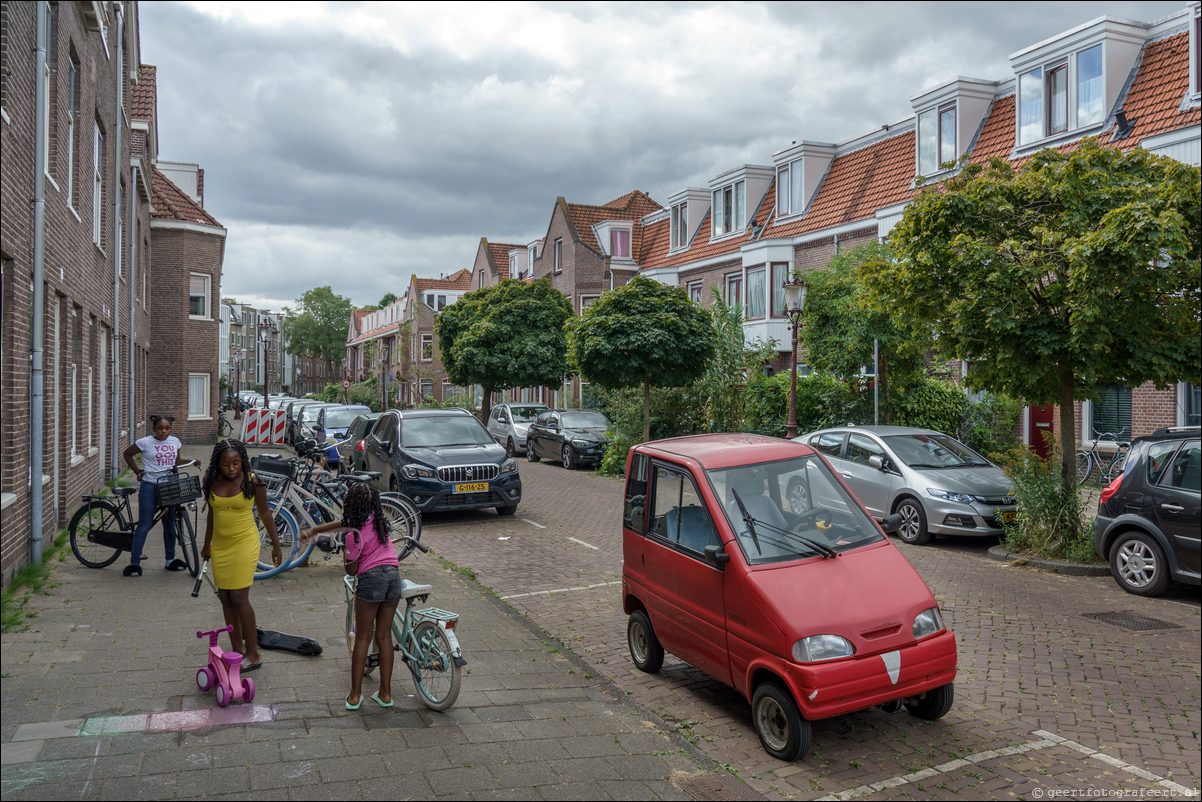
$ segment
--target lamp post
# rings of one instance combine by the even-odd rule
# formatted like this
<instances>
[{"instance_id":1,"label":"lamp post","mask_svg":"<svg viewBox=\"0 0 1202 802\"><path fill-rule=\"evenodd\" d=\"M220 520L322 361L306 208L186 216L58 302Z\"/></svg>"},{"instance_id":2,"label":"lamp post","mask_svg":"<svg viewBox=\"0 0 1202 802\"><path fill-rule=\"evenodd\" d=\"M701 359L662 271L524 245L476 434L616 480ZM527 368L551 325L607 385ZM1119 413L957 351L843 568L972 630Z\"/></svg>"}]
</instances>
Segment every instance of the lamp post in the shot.
<instances>
[{"instance_id":1,"label":"lamp post","mask_svg":"<svg viewBox=\"0 0 1202 802\"><path fill-rule=\"evenodd\" d=\"M263 373L263 392L264 406L266 406L267 396L269 389L267 360L269 329L271 325L268 321L263 321L258 324L259 334L259 338L263 345L263 357L260 363Z\"/></svg>"},{"instance_id":2,"label":"lamp post","mask_svg":"<svg viewBox=\"0 0 1202 802\"><path fill-rule=\"evenodd\" d=\"M241 419L241 400L239 395L240 391L241 377L244 365L244 356L247 351L243 348L232 349L231 354L237 357L235 377L235 388L234 415L235 419Z\"/></svg>"},{"instance_id":3,"label":"lamp post","mask_svg":"<svg viewBox=\"0 0 1202 802\"><path fill-rule=\"evenodd\" d=\"M790 322L792 337L791 371L788 418L786 428L786 439L791 439L797 435L796 410L797 351L798 332L802 325L803 310L808 288L805 282L796 276L791 276L789 280L783 283L786 307L786 314Z\"/></svg>"}]
</instances>

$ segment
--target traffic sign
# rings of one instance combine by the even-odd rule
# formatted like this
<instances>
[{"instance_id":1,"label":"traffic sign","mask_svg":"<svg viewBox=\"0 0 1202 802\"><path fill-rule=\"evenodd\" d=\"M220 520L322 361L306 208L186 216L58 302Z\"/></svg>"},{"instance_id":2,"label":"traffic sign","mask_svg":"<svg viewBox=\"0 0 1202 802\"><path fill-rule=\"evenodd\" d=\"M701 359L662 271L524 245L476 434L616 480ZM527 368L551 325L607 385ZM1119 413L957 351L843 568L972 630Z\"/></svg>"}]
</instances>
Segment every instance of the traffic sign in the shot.
<instances>
[{"instance_id":1,"label":"traffic sign","mask_svg":"<svg viewBox=\"0 0 1202 802\"><path fill-rule=\"evenodd\" d=\"M343 380L342 385L343 389L349 389L351 382L348 380Z\"/></svg>"}]
</instances>

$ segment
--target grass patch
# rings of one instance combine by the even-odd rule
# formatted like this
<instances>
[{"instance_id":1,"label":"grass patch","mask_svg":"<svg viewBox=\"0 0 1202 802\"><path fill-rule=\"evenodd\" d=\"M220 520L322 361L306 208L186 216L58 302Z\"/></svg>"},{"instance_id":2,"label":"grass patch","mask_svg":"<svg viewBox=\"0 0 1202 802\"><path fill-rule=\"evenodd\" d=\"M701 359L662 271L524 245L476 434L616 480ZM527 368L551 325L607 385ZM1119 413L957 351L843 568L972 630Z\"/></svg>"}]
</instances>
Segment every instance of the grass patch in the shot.
<instances>
[{"instance_id":1,"label":"grass patch","mask_svg":"<svg viewBox=\"0 0 1202 802\"><path fill-rule=\"evenodd\" d=\"M34 593L46 593L46 589L55 560L61 562L66 560L68 529L63 529L50 541L44 541L42 564L26 563L15 572L9 585L0 596L0 632L6 633L22 631L28 627L27 620L29 616L25 609L26 604Z\"/></svg>"}]
</instances>

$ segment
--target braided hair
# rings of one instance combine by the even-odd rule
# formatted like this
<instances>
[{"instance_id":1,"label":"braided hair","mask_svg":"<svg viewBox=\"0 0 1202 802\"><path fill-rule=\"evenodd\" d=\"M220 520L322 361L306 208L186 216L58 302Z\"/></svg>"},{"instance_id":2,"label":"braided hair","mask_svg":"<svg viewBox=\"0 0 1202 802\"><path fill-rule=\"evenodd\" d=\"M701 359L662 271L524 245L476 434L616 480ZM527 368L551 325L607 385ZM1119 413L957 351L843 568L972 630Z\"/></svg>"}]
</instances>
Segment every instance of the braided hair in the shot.
<instances>
[{"instance_id":1,"label":"braided hair","mask_svg":"<svg viewBox=\"0 0 1202 802\"><path fill-rule=\"evenodd\" d=\"M370 482L355 482L349 489L343 507L342 526L354 529L361 529L367 522L369 518L374 516L374 528L381 544L388 544L390 540L390 528L388 520L383 513L379 492Z\"/></svg>"},{"instance_id":2,"label":"braided hair","mask_svg":"<svg viewBox=\"0 0 1202 802\"><path fill-rule=\"evenodd\" d=\"M233 451L238 454L242 462L243 475L241 489L246 498L253 498L255 494L255 484L251 482L250 465L250 460L244 444L240 440L230 438L218 442L214 447L202 484L203 496L207 503L217 476L221 457L228 451Z\"/></svg>"}]
</instances>

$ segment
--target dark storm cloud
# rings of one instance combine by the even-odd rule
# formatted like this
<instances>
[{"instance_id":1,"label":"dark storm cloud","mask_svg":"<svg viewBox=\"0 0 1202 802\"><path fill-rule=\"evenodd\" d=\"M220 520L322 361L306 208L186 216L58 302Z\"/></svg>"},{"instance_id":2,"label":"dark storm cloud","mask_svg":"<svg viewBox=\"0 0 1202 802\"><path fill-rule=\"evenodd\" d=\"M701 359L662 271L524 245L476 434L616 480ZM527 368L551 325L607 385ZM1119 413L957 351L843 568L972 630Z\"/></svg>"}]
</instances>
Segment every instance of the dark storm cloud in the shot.
<instances>
[{"instance_id":1,"label":"dark storm cloud","mask_svg":"<svg viewBox=\"0 0 1202 802\"><path fill-rule=\"evenodd\" d=\"M908 116L910 95L956 74L995 79L1007 77L1007 55L1104 13L1148 21L1184 7L1184 3L934 3L624 4L437 6L431 4L288 6L142 4L142 60L157 64L161 157L198 162L206 169L206 207L231 230L222 292L278 305L321 283L364 304L406 287L410 273L438 276L469 266L479 238L522 243L544 235L555 197L599 204L638 187L658 199L742 163L770 163L772 153L802 138L833 143Z\"/></svg>"}]
</instances>

